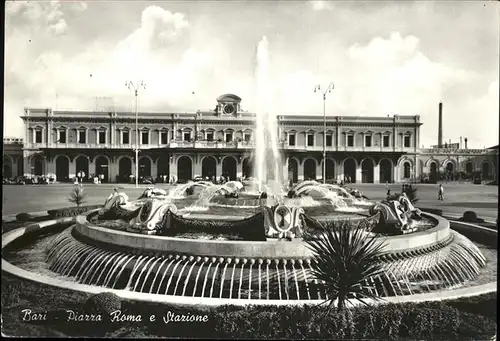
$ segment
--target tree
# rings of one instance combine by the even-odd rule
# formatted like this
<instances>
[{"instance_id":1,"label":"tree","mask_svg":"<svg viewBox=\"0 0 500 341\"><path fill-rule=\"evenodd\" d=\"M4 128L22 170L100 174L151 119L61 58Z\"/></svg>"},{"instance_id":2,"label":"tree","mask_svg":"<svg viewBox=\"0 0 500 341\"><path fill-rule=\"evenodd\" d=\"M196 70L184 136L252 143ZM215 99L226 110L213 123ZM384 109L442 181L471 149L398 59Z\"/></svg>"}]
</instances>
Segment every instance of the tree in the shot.
<instances>
[{"instance_id":1,"label":"tree","mask_svg":"<svg viewBox=\"0 0 500 341\"><path fill-rule=\"evenodd\" d=\"M327 293L328 299L323 303L328 304L328 312L334 305L334 301L338 300L337 310L343 310L347 301L353 296L362 303L367 304L362 298L375 299L380 299L367 283L369 278L377 276L382 273L383 267L379 257L384 246L378 239L378 235L371 237L361 225L356 225L349 221L339 221L329 228L325 228L323 224L316 233L306 232L304 237L307 247L314 253L311 262L312 275L319 281L318 288Z\"/></svg>"},{"instance_id":2,"label":"tree","mask_svg":"<svg viewBox=\"0 0 500 341\"><path fill-rule=\"evenodd\" d=\"M74 186L72 190L68 199L68 201L72 203L77 205L79 208L86 200L86 194L82 185L80 184Z\"/></svg>"}]
</instances>

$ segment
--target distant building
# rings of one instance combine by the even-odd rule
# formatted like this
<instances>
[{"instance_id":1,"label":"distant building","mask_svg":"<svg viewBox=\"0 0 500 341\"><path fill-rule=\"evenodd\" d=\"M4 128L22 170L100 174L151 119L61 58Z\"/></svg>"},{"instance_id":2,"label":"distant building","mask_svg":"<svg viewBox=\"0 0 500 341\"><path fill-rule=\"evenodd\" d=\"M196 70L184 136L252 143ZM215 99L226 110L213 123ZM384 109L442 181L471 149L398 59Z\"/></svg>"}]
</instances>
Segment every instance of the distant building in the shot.
<instances>
[{"instance_id":1,"label":"distant building","mask_svg":"<svg viewBox=\"0 0 500 341\"><path fill-rule=\"evenodd\" d=\"M2 176L5 178L12 178L19 175L23 175L24 170L23 167L23 138L8 137L3 139L3 161L2 165L3 171Z\"/></svg>"},{"instance_id":2,"label":"distant building","mask_svg":"<svg viewBox=\"0 0 500 341\"><path fill-rule=\"evenodd\" d=\"M198 176L208 177L223 175L231 179L244 178L252 175L253 151L255 147L255 114L241 111L241 98L231 93L217 97L216 110L191 113L139 113L137 133L135 123L135 114L128 112L110 112L56 111L45 109L26 108L22 118L25 125L25 139L22 151L24 172L25 176L55 175L58 181L68 181L81 171L88 175L92 174L101 175L104 182L128 182L130 175L135 174L135 144L139 137L139 176L172 177L183 182ZM436 177L443 172L469 172L483 171L485 178L496 176L497 158L488 157L486 150L477 150L446 148L420 149L420 115L407 116L377 117L328 116L326 134L323 130L323 116L288 115L284 116L277 114L278 146L283 162L283 178L295 181L322 178L323 146L324 138L326 146L326 179L332 181L350 179L354 183L379 183L418 180L421 176Z\"/></svg>"}]
</instances>

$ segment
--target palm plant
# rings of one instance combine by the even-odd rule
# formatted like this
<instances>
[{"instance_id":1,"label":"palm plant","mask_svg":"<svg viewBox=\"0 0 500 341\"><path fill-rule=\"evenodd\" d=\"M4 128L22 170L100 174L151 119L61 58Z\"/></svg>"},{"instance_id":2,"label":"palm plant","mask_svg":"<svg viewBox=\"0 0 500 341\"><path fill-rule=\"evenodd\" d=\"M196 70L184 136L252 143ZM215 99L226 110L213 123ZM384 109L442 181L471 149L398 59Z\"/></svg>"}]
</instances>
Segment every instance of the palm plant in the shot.
<instances>
[{"instance_id":1,"label":"palm plant","mask_svg":"<svg viewBox=\"0 0 500 341\"><path fill-rule=\"evenodd\" d=\"M70 193L70 197L69 195L68 201L75 204L79 207L86 201L86 194L82 185L78 184L79 185L75 185Z\"/></svg>"},{"instance_id":2,"label":"palm plant","mask_svg":"<svg viewBox=\"0 0 500 341\"><path fill-rule=\"evenodd\" d=\"M313 253L311 260L311 273L318 281L318 289L327 294L327 299L321 304L328 304L328 313L337 299L337 309L340 311L344 309L348 300L353 296L362 303L367 304L362 298L375 299L380 299L367 283L369 278L377 276L383 271L383 267L379 259L384 245L379 241L377 236L371 237L361 225L356 225L348 221L340 221L327 228L323 225L314 233L307 232L304 237L307 246Z\"/></svg>"}]
</instances>

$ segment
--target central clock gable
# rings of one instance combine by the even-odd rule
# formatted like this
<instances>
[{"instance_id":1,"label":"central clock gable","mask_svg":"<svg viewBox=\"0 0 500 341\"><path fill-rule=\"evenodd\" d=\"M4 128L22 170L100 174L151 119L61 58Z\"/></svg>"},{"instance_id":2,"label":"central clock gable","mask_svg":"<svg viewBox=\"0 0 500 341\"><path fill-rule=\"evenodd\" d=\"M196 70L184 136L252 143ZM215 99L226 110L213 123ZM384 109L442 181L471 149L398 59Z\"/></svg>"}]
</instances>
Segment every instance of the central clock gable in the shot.
<instances>
[{"instance_id":1,"label":"central clock gable","mask_svg":"<svg viewBox=\"0 0 500 341\"><path fill-rule=\"evenodd\" d=\"M240 115L241 109L240 102L241 104L241 98L233 94L225 94L218 97L217 102L216 112L217 116L232 116L236 117Z\"/></svg>"}]
</instances>

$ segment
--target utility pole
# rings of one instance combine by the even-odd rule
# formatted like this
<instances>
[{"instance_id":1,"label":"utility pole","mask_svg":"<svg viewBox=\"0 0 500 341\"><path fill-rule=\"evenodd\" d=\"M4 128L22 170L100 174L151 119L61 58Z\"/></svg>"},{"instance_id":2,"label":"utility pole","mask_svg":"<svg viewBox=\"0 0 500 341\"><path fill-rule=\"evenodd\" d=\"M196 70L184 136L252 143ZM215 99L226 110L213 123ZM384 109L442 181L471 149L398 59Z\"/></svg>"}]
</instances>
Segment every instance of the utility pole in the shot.
<instances>
[{"instance_id":1,"label":"utility pole","mask_svg":"<svg viewBox=\"0 0 500 341\"><path fill-rule=\"evenodd\" d=\"M139 158L138 160L139 152L139 141L140 135L139 137L138 120L138 99L139 89L141 88L145 90L146 87L143 81L142 81L136 85L131 81L127 81L125 84L129 90L133 90L135 98L135 115L136 145L134 150L135 152L135 183L136 189L138 186L138 181L139 173L138 175L139 163Z\"/></svg>"},{"instance_id":2,"label":"utility pole","mask_svg":"<svg viewBox=\"0 0 500 341\"><path fill-rule=\"evenodd\" d=\"M334 85L332 81L324 91L321 90L321 86L320 85L316 85L314 89L314 92L318 92L322 93L323 97L323 119L324 117L323 124L323 177L323 182L325 185L326 181L326 95L331 92L334 88Z\"/></svg>"}]
</instances>

